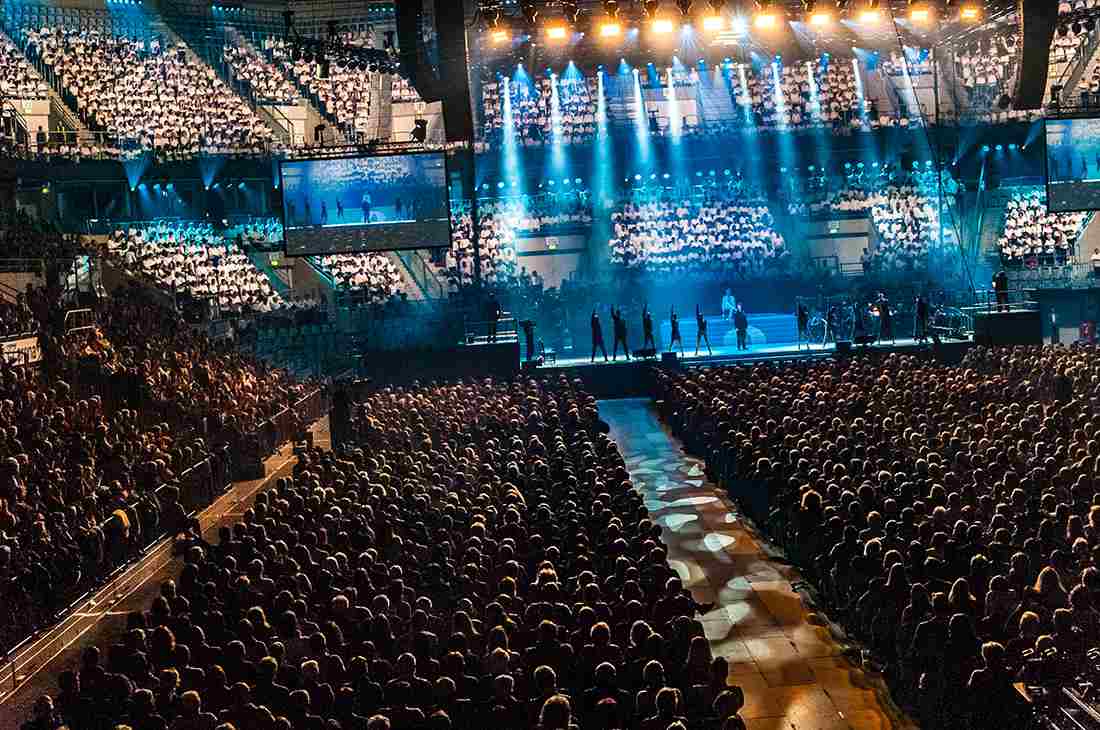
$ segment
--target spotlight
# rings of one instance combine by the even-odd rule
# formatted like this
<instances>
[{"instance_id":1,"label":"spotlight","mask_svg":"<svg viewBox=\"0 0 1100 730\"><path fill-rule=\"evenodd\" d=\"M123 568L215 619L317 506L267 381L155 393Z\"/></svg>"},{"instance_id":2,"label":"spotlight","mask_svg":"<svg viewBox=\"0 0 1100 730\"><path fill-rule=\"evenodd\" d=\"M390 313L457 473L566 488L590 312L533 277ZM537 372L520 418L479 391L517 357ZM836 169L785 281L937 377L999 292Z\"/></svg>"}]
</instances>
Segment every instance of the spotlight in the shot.
<instances>
[{"instance_id":1,"label":"spotlight","mask_svg":"<svg viewBox=\"0 0 1100 730\"><path fill-rule=\"evenodd\" d=\"M982 16L982 3L975 0L966 0L960 5L959 16L959 21L967 23L974 23L980 21Z\"/></svg>"},{"instance_id":2,"label":"spotlight","mask_svg":"<svg viewBox=\"0 0 1100 730\"><path fill-rule=\"evenodd\" d=\"M834 21L836 5L834 0L821 0L821 3L814 0L803 0L805 16L811 26L822 27L829 25Z\"/></svg>"},{"instance_id":3,"label":"spotlight","mask_svg":"<svg viewBox=\"0 0 1100 730\"><path fill-rule=\"evenodd\" d=\"M658 18L652 22L652 29L654 33L661 34L667 34L672 33L675 29L675 25L672 20L665 18Z\"/></svg>"},{"instance_id":4,"label":"spotlight","mask_svg":"<svg viewBox=\"0 0 1100 730\"><path fill-rule=\"evenodd\" d=\"M621 25L616 20L608 19L599 26L599 33L602 38L612 38L620 36L622 31Z\"/></svg>"},{"instance_id":5,"label":"spotlight","mask_svg":"<svg viewBox=\"0 0 1100 730\"><path fill-rule=\"evenodd\" d=\"M912 23L927 23L933 18L933 8L930 0L909 0L909 18Z\"/></svg>"},{"instance_id":6,"label":"spotlight","mask_svg":"<svg viewBox=\"0 0 1100 730\"><path fill-rule=\"evenodd\" d=\"M693 2L693 0L675 0L675 4L680 11L682 15L686 17L690 15Z\"/></svg>"},{"instance_id":7,"label":"spotlight","mask_svg":"<svg viewBox=\"0 0 1100 730\"><path fill-rule=\"evenodd\" d=\"M724 18L720 15L714 14L716 15L708 15L704 17L702 22L704 30L708 32L716 32L720 31L724 28L725 24Z\"/></svg>"},{"instance_id":8,"label":"spotlight","mask_svg":"<svg viewBox=\"0 0 1100 730\"><path fill-rule=\"evenodd\" d=\"M753 22L756 28L763 30L775 28L779 22L779 16L773 0L757 0L757 4L758 8L755 14Z\"/></svg>"},{"instance_id":9,"label":"spotlight","mask_svg":"<svg viewBox=\"0 0 1100 730\"><path fill-rule=\"evenodd\" d=\"M576 23L580 13L580 9L577 0L562 0L561 5L562 14L570 25Z\"/></svg>"},{"instance_id":10,"label":"spotlight","mask_svg":"<svg viewBox=\"0 0 1100 730\"><path fill-rule=\"evenodd\" d=\"M869 24L878 23L882 18L882 13L879 0L866 0L864 8L860 11L859 20L862 23Z\"/></svg>"},{"instance_id":11,"label":"spotlight","mask_svg":"<svg viewBox=\"0 0 1100 730\"><path fill-rule=\"evenodd\" d=\"M490 31L490 39L493 44L498 45L502 45L511 41L511 34L508 29L500 27L501 28L496 28Z\"/></svg>"},{"instance_id":12,"label":"spotlight","mask_svg":"<svg viewBox=\"0 0 1100 730\"><path fill-rule=\"evenodd\" d=\"M547 26L546 32L548 39L556 41L563 41L569 36L569 27L559 20Z\"/></svg>"},{"instance_id":13,"label":"spotlight","mask_svg":"<svg viewBox=\"0 0 1100 730\"><path fill-rule=\"evenodd\" d=\"M642 7L645 17L651 21L655 20L659 7L659 0L643 0Z\"/></svg>"},{"instance_id":14,"label":"spotlight","mask_svg":"<svg viewBox=\"0 0 1100 730\"><path fill-rule=\"evenodd\" d=\"M618 0L603 0L602 4L604 11L609 18L617 19L619 11Z\"/></svg>"}]
</instances>

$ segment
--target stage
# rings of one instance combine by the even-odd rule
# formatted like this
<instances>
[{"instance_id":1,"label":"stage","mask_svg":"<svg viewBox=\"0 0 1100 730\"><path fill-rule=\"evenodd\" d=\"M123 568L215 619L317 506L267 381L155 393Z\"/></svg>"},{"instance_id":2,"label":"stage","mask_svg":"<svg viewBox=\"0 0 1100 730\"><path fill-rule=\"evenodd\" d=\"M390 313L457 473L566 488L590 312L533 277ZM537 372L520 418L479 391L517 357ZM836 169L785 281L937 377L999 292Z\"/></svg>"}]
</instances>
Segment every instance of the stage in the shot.
<instances>
[{"instance_id":1,"label":"stage","mask_svg":"<svg viewBox=\"0 0 1100 730\"><path fill-rule=\"evenodd\" d=\"M652 366L673 367L702 367L756 363L776 360L819 359L834 357L861 357L869 355L894 353L905 354L929 353L943 364L958 364L974 344L972 340L943 340L940 344L918 343L910 338L867 345L853 345L850 351L838 353L834 343L797 346L796 342L750 346L747 350L739 350L734 346L713 347L709 355L704 347L697 356L693 347L684 347L685 355L669 362L663 360L663 352L652 358L626 360L620 352L618 359L604 362L600 353L593 363L587 353L581 357L569 355L538 367L525 366L528 373L541 375L579 377L592 394L600 398L642 397L652 395L651 378Z\"/></svg>"}]
</instances>

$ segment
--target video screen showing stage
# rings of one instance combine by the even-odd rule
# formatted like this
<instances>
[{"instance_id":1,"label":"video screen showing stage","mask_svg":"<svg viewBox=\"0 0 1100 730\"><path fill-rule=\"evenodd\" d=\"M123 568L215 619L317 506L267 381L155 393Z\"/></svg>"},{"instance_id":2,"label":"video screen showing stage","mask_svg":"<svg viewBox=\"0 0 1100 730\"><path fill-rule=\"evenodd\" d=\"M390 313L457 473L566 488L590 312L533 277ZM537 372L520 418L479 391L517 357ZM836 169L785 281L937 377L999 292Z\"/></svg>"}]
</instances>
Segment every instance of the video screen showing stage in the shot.
<instances>
[{"instance_id":1,"label":"video screen showing stage","mask_svg":"<svg viewBox=\"0 0 1100 730\"><path fill-rule=\"evenodd\" d=\"M1049 119L1045 121L1048 206L1049 212L1066 212L1096 210L1100 209L1100 118L1083 118L1079 119Z\"/></svg>"},{"instance_id":2,"label":"video screen showing stage","mask_svg":"<svg viewBox=\"0 0 1100 730\"><path fill-rule=\"evenodd\" d=\"M435 152L381 156L283 161L280 166L287 256L296 256L363 252L448 246L450 242L450 224L444 154Z\"/></svg>"}]
</instances>

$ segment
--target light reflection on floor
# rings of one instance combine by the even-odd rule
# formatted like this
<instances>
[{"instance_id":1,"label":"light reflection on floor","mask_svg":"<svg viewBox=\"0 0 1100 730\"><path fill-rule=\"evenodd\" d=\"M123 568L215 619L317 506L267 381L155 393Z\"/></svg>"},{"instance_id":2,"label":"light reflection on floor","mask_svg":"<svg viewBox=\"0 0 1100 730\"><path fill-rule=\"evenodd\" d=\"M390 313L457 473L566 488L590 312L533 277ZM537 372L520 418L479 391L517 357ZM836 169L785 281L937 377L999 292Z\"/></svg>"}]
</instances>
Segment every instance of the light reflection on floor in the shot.
<instances>
[{"instance_id":1,"label":"light reflection on floor","mask_svg":"<svg viewBox=\"0 0 1100 730\"><path fill-rule=\"evenodd\" d=\"M699 601L719 604L701 619L715 655L725 656L730 661L730 682L743 687L747 703L741 714L750 730L883 730L917 727L882 696L882 686L846 660L826 629L808 624L799 596L790 588L798 573L788 566L770 561L723 491L705 479L702 461L682 453L679 443L663 428L649 402L644 400L600 401L600 416L611 425L611 436L621 448L636 488L641 491L654 520L662 526L670 564Z\"/></svg>"}]
</instances>

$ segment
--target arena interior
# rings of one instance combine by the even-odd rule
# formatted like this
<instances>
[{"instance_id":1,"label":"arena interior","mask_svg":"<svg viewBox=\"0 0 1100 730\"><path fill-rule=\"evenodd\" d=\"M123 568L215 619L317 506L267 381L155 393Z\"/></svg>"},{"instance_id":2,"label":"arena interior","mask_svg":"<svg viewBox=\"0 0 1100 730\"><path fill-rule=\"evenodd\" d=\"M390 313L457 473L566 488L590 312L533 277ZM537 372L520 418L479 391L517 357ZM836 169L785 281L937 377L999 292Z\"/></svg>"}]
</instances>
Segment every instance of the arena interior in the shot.
<instances>
[{"instance_id":1,"label":"arena interior","mask_svg":"<svg viewBox=\"0 0 1100 730\"><path fill-rule=\"evenodd\" d=\"M1100 730L1100 218L1100 2L1081 0L2 0L0 17L0 728L111 730Z\"/></svg>"}]
</instances>

